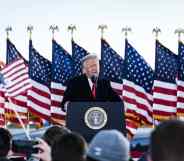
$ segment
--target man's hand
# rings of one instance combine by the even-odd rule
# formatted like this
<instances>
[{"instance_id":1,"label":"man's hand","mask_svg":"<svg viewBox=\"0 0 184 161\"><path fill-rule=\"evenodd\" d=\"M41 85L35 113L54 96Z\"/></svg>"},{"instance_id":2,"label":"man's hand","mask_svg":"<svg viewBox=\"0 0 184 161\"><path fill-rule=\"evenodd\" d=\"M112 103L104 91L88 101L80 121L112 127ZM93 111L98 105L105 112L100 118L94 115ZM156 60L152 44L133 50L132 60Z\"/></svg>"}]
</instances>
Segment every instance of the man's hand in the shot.
<instances>
[{"instance_id":1,"label":"man's hand","mask_svg":"<svg viewBox=\"0 0 184 161\"><path fill-rule=\"evenodd\" d=\"M43 139L39 138L37 139L39 142L39 144L35 145L34 148L38 148L39 149L39 153L35 154L32 154L32 156L42 160L45 161L51 161L51 148Z\"/></svg>"}]
</instances>

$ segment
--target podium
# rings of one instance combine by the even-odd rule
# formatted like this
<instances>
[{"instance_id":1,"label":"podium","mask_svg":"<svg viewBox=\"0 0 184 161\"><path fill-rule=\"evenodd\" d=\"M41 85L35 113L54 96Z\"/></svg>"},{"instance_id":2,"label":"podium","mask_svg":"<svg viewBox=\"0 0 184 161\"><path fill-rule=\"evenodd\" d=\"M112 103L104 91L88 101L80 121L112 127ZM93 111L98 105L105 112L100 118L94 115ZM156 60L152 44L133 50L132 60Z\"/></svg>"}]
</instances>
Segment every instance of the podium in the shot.
<instances>
[{"instance_id":1,"label":"podium","mask_svg":"<svg viewBox=\"0 0 184 161\"><path fill-rule=\"evenodd\" d=\"M66 127L70 129L72 131L80 133L85 138L87 142L89 142L95 134L99 131L103 129L116 129L120 131L126 135L124 108L123 103L119 102L70 102L68 105L67 109L66 122Z\"/></svg>"}]
</instances>

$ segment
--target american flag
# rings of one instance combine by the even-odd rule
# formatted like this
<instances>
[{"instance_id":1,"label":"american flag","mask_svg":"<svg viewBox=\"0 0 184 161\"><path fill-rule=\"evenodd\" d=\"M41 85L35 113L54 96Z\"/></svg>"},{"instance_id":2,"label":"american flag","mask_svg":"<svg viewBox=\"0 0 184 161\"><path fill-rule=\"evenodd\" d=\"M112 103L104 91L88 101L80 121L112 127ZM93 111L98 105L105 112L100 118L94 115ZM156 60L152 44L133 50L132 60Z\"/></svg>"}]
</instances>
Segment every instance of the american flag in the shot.
<instances>
[{"instance_id":1,"label":"american flag","mask_svg":"<svg viewBox=\"0 0 184 161\"><path fill-rule=\"evenodd\" d=\"M32 45L32 40L30 40L29 45L29 74L31 81L32 87L28 92L28 106L30 111L38 116L47 120L50 120L51 112L50 114L51 99L50 95L51 95L50 89L51 77L51 62L40 55Z\"/></svg>"},{"instance_id":2,"label":"american flag","mask_svg":"<svg viewBox=\"0 0 184 161\"><path fill-rule=\"evenodd\" d=\"M52 121L55 121L64 120L64 116L67 114L61 110L61 104L63 97L64 92L67 84L69 80L73 77L74 70L73 61L71 55L62 47L54 40L53 39L52 46L53 50L52 57L52 73L51 92L51 107L52 119L56 119Z\"/></svg>"},{"instance_id":3,"label":"american flag","mask_svg":"<svg viewBox=\"0 0 184 161\"><path fill-rule=\"evenodd\" d=\"M85 49L80 46L72 40L72 57L74 64L74 69L75 73L74 76L78 76L82 74L81 63L81 59L88 54L89 54Z\"/></svg>"},{"instance_id":4,"label":"american flag","mask_svg":"<svg viewBox=\"0 0 184 161\"><path fill-rule=\"evenodd\" d=\"M1 73L4 75L6 91L9 97L14 97L21 94L22 92L26 92L31 86L29 81L28 72L28 67L27 62L19 52L16 48L14 44L8 39L7 40L7 55L6 53L7 58L7 60L6 58L7 64L5 68L4 67Z\"/></svg>"},{"instance_id":5,"label":"american flag","mask_svg":"<svg viewBox=\"0 0 184 161\"><path fill-rule=\"evenodd\" d=\"M9 64L20 58L24 60L25 64L27 64L28 63L16 48L14 44L8 39L7 40L7 51L6 60L6 64Z\"/></svg>"},{"instance_id":6,"label":"american flag","mask_svg":"<svg viewBox=\"0 0 184 161\"><path fill-rule=\"evenodd\" d=\"M9 97L15 97L21 94L22 93L27 91L31 86L28 75L28 68L23 59L17 58L19 59L17 59L11 63L5 66L6 67L2 69L1 73L3 74L5 83L6 92Z\"/></svg>"},{"instance_id":7,"label":"american flag","mask_svg":"<svg viewBox=\"0 0 184 161\"><path fill-rule=\"evenodd\" d=\"M122 57L115 52L109 44L103 39L101 39L101 64L100 77L111 81L111 85L113 89L117 92L120 97L122 97L122 89L123 73L124 61Z\"/></svg>"},{"instance_id":8,"label":"american flag","mask_svg":"<svg viewBox=\"0 0 184 161\"><path fill-rule=\"evenodd\" d=\"M177 88L177 115L180 116L184 116L184 44L180 41L179 40L178 51L178 73Z\"/></svg>"},{"instance_id":9,"label":"american flag","mask_svg":"<svg viewBox=\"0 0 184 161\"><path fill-rule=\"evenodd\" d=\"M123 84L123 98L126 111L127 120L127 128L131 134L135 134L137 125L139 120L141 124L151 125L152 123L152 103L153 99L151 94L153 83L153 78L154 74L152 69L144 59L126 39L125 42L125 61L124 59L125 66L125 70ZM136 117L137 115L138 119L136 120L135 116Z\"/></svg>"},{"instance_id":10,"label":"american flag","mask_svg":"<svg viewBox=\"0 0 184 161\"><path fill-rule=\"evenodd\" d=\"M23 122L26 123L27 123L27 112L28 114L27 105L27 90L30 89L31 85L29 79L28 72L28 68L26 60L23 57L18 51L13 43L8 39L7 40L7 55L6 53L7 59L6 58L7 64L1 71L4 77L6 93L7 97L8 97L9 103L6 107L8 108L7 111L14 114L12 117L10 121L18 123L18 120L13 111L16 110L19 115L20 115Z\"/></svg>"},{"instance_id":11,"label":"american flag","mask_svg":"<svg viewBox=\"0 0 184 161\"><path fill-rule=\"evenodd\" d=\"M156 43L156 49L155 68L155 76L153 92L154 101L153 102L153 115L155 120L164 120L168 119L176 114L177 93L176 79L177 75L177 57L174 53L164 46L157 40Z\"/></svg>"}]
</instances>

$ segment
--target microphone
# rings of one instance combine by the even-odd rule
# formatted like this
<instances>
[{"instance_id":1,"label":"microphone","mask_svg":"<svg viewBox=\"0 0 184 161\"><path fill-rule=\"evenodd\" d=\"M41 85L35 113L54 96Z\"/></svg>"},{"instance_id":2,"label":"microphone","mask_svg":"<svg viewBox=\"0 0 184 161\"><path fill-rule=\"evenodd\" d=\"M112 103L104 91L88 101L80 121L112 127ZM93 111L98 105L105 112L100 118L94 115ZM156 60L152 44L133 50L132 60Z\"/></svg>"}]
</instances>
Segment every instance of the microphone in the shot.
<instances>
[{"instance_id":1,"label":"microphone","mask_svg":"<svg viewBox=\"0 0 184 161\"><path fill-rule=\"evenodd\" d=\"M98 77L96 76L98 75L92 75L91 77L91 81L95 84L97 84Z\"/></svg>"}]
</instances>

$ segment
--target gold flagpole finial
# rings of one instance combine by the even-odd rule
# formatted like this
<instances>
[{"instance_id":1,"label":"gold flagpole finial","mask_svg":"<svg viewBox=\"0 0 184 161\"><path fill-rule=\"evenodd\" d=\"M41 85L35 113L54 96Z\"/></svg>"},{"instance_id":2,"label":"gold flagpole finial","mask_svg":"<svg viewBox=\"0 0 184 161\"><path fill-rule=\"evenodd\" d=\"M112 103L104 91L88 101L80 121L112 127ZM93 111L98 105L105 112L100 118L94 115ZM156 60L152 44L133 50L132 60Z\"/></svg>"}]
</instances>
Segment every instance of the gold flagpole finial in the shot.
<instances>
[{"instance_id":1,"label":"gold flagpole finial","mask_svg":"<svg viewBox=\"0 0 184 161\"><path fill-rule=\"evenodd\" d=\"M32 25L28 25L27 30L29 32L29 36L30 40L32 39L32 35L33 27Z\"/></svg>"},{"instance_id":2,"label":"gold flagpole finial","mask_svg":"<svg viewBox=\"0 0 184 161\"><path fill-rule=\"evenodd\" d=\"M52 39L54 39L54 37L55 31L59 31L59 27L56 25L50 25L49 30L53 31L52 32Z\"/></svg>"},{"instance_id":3,"label":"gold flagpole finial","mask_svg":"<svg viewBox=\"0 0 184 161\"><path fill-rule=\"evenodd\" d=\"M178 35L178 41L181 41L181 34L184 34L184 29L183 28L179 28L175 30L174 33Z\"/></svg>"},{"instance_id":4,"label":"gold flagpole finial","mask_svg":"<svg viewBox=\"0 0 184 161\"><path fill-rule=\"evenodd\" d=\"M73 36L74 30L77 30L76 25L71 24L71 25L68 26L67 30L70 31L71 31L71 38L73 41Z\"/></svg>"},{"instance_id":5,"label":"gold flagpole finial","mask_svg":"<svg viewBox=\"0 0 184 161\"><path fill-rule=\"evenodd\" d=\"M104 32L106 28L107 30L108 26L103 24L101 25L100 26L99 24L98 29L101 30L101 37L103 40L104 36Z\"/></svg>"},{"instance_id":6,"label":"gold flagpole finial","mask_svg":"<svg viewBox=\"0 0 184 161\"><path fill-rule=\"evenodd\" d=\"M161 29L157 27L155 27L152 31L153 34L155 34L155 39L158 40L159 33L161 33Z\"/></svg>"},{"instance_id":7,"label":"gold flagpole finial","mask_svg":"<svg viewBox=\"0 0 184 161\"><path fill-rule=\"evenodd\" d=\"M127 26L122 28L122 34L123 32L126 39L127 39L129 31L130 32L132 32L132 29L129 27Z\"/></svg>"},{"instance_id":8,"label":"gold flagpole finial","mask_svg":"<svg viewBox=\"0 0 184 161\"><path fill-rule=\"evenodd\" d=\"M9 26L7 28L6 26L5 32L6 30L7 38L8 39L9 38L9 34L12 30L12 28L13 27Z\"/></svg>"}]
</instances>

